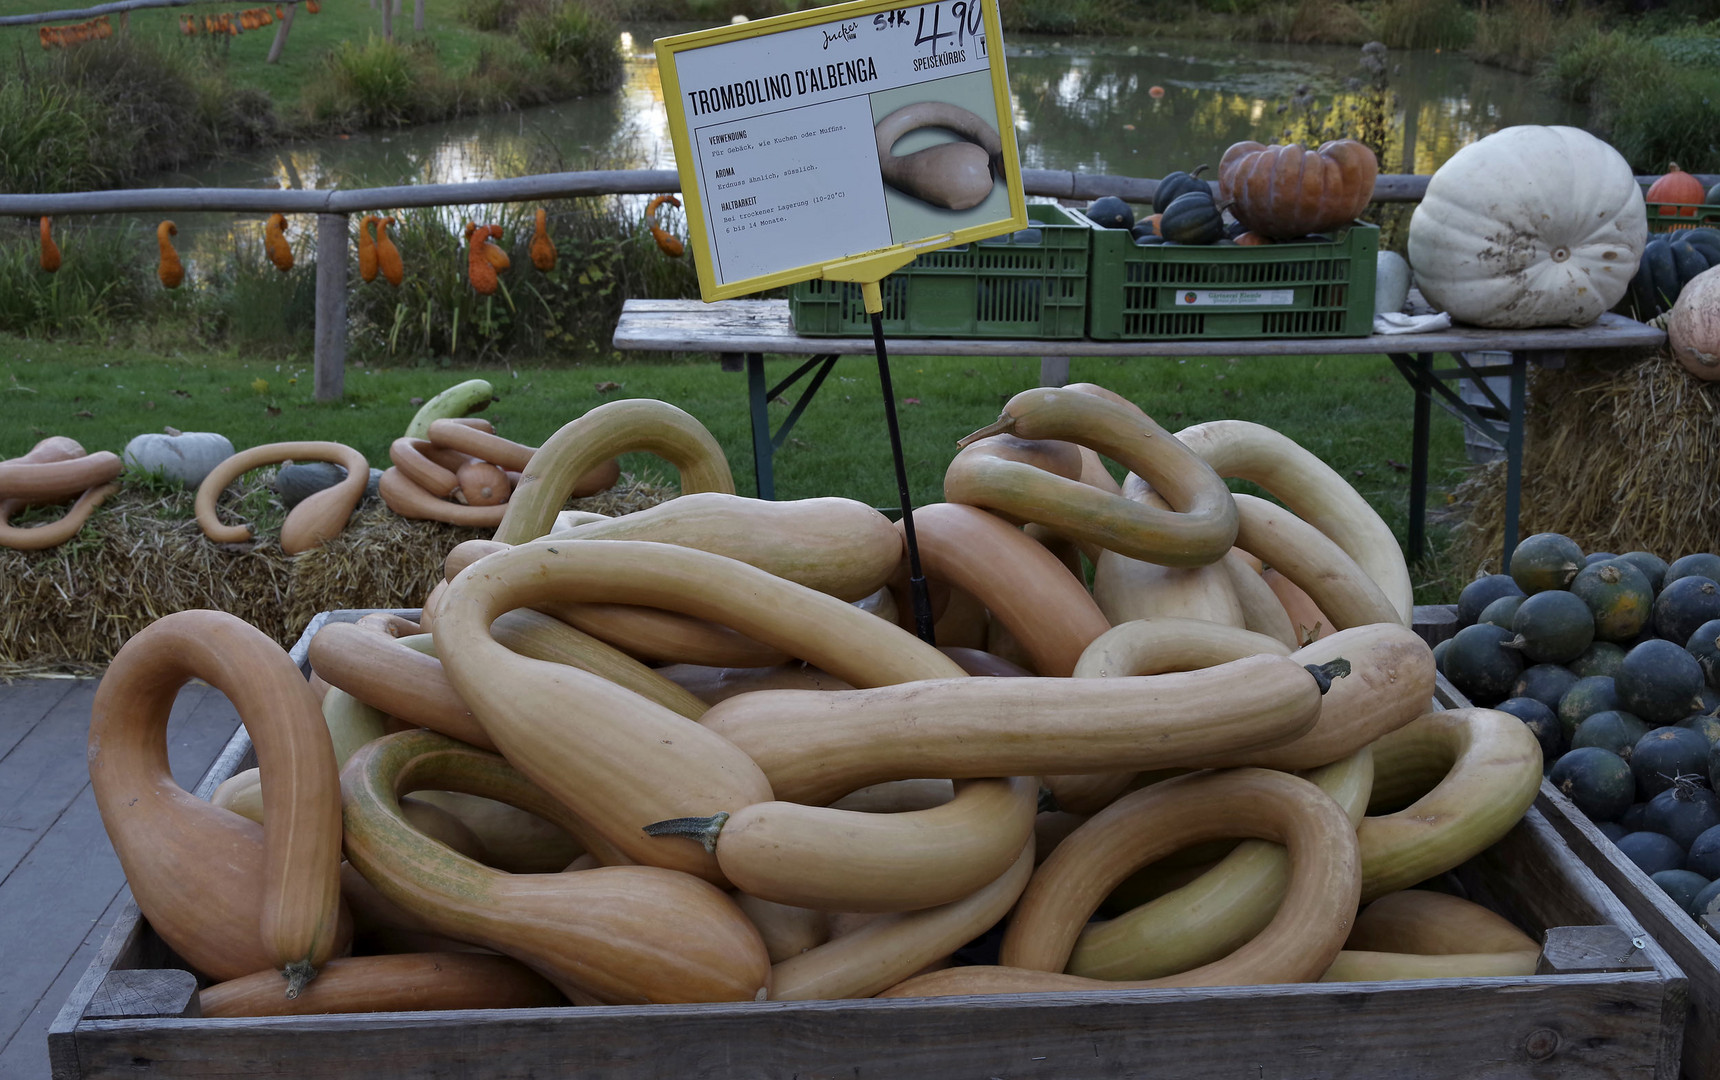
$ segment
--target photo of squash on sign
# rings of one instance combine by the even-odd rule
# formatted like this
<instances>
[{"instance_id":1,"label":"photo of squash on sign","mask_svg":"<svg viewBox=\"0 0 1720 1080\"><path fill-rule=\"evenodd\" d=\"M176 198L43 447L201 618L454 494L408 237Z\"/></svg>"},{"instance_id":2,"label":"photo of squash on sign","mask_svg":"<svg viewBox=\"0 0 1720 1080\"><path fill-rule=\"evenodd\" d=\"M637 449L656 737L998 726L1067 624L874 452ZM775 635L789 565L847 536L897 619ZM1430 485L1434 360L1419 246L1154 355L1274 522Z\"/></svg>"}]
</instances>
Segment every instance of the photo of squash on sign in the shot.
<instances>
[{"instance_id":1,"label":"photo of squash on sign","mask_svg":"<svg viewBox=\"0 0 1720 1080\"><path fill-rule=\"evenodd\" d=\"M1008 217L1008 191L996 107L987 72L973 72L936 81L931 88L938 98L929 101L925 85L911 85L870 94L878 159L891 233L897 241L961 227L966 222Z\"/></svg>"}]
</instances>

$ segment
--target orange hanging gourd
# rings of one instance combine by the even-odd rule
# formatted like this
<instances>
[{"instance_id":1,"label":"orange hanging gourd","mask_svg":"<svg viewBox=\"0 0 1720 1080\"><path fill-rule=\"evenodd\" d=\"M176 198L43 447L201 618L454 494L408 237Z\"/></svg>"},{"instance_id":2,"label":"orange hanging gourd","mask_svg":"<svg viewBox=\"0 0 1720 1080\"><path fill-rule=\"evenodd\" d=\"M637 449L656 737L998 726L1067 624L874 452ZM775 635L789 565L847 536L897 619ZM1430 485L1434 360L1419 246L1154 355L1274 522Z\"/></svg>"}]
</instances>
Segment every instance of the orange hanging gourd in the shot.
<instances>
[{"instance_id":1,"label":"orange hanging gourd","mask_svg":"<svg viewBox=\"0 0 1720 1080\"><path fill-rule=\"evenodd\" d=\"M545 209L541 208L536 209L535 222L535 234L530 249L530 254L533 264L539 271L547 273L554 268L557 254L556 249L548 234L547 227L547 215Z\"/></svg>"},{"instance_id":2,"label":"orange hanging gourd","mask_svg":"<svg viewBox=\"0 0 1720 1080\"><path fill-rule=\"evenodd\" d=\"M474 289L478 294L487 296L495 293L499 284L496 271L484 254L487 237L487 229L477 229L468 225L471 230L468 235L468 269L469 279Z\"/></svg>"},{"instance_id":3,"label":"orange hanging gourd","mask_svg":"<svg viewBox=\"0 0 1720 1080\"><path fill-rule=\"evenodd\" d=\"M174 222L168 220L160 223L157 229L157 235L160 258L158 269L158 278L166 288L173 289L180 286L184 278L184 270L177 253L170 239L177 234L177 228Z\"/></svg>"},{"instance_id":4,"label":"orange hanging gourd","mask_svg":"<svg viewBox=\"0 0 1720 1080\"><path fill-rule=\"evenodd\" d=\"M306 5L306 10L312 15L320 13L320 5L318 0L307 0Z\"/></svg>"},{"instance_id":5,"label":"orange hanging gourd","mask_svg":"<svg viewBox=\"0 0 1720 1080\"><path fill-rule=\"evenodd\" d=\"M388 227L396 223L395 217L384 217L377 223L375 248L377 264L383 277L390 285L398 287L403 281L403 265L398 249L387 233Z\"/></svg>"},{"instance_id":6,"label":"orange hanging gourd","mask_svg":"<svg viewBox=\"0 0 1720 1080\"><path fill-rule=\"evenodd\" d=\"M646 211L645 220L655 241L662 252L672 257L681 257L684 253L684 245L680 239L659 226L656 215L657 209L665 203L679 208L682 204L672 195L660 195L652 200Z\"/></svg>"},{"instance_id":7,"label":"orange hanging gourd","mask_svg":"<svg viewBox=\"0 0 1720 1080\"><path fill-rule=\"evenodd\" d=\"M53 239L51 233L51 217L43 216L40 221L40 236L41 246L40 265L45 272L54 273L60 268L62 260L60 251Z\"/></svg>"},{"instance_id":8,"label":"orange hanging gourd","mask_svg":"<svg viewBox=\"0 0 1720 1080\"><path fill-rule=\"evenodd\" d=\"M358 246L358 255L361 279L365 282L370 282L375 279L378 269L375 246L371 231L372 227L379 219L373 215L367 215L361 219Z\"/></svg>"},{"instance_id":9,"label":"orange hanging gourd","mask_svg":"<svg viewBox=\"0 0 1720 1080\"><path fill-rule=\"evenodd\" d=\"M502 272L511 268L511 259L503 248L495 242L502 237L502 226L492 224L481 228L479 232L482 239L481 249L484 256L496 271Z\"/></svg>"},{"instance_id":10,"label":"orange hanging gourd","mask_svg":"<svg viewBox=\"0 0 1720 1080\"><path fill-rule=\"evenodd\" d=\"M278 212L270 215L265 227L264 241L267 254L272 263L282 272L289 272L295 263L291 247L284 235L287 224L285 217Z\"/></svg>"}]
</instances>

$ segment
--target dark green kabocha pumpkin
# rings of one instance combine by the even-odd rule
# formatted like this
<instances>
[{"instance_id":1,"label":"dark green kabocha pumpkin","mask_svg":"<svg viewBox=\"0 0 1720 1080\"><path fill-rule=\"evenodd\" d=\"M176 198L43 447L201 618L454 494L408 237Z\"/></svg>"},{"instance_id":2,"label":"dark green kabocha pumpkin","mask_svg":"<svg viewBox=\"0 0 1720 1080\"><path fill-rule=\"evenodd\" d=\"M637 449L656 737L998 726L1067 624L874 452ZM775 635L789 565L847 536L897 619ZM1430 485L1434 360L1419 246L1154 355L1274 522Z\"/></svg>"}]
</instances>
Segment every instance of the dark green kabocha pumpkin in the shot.
<instances>
[{"instance_id":1,"label":"dark green kabocha pumpkin","mask_svg":"<svg viewBox=\"0 0 1720 1080\"><path fill-rule=\"evenodd\" d=\"M1708 553L1694 553L1682 557L1674 561L1668 568L1662 587L1677 579L1689 576L1703 576L1720 583L1720 555Z\"/></svg>"},{"instance_id":2,"label":"dark green kabocha pumpkin","mask_svg":"<svg viewBox=\"0 0 1720 1080\"><path fill-rule=\"evenodd\" d=\"M1528 697L1541 702L1550 710L1555 710L1566 692L1578 681L1578 677L1564 666L1550 663L1542 663L1526 668L1512 688L1512 698Z\"/></svg>"},{"instance_id":3,"label":"dark green kabocha pumpkin","mask_svg":"<svg viewBox=\"0 0 1720 1080\"><path fill-rule=\"evenodd\" d=\"M1720 265L1720 229L1700 228L1649 237L1637 272L1628 288L1623 304L1628 314L1645 321L1672 308L1685 286L1697 276L1714 266Z\"/></svg>"},{"instance_id":4,"label":"dark green kabocha pumpkin","mask_svg":"<svg viewBox=\"0 0 1720 1080\"><path fill-rule=\"evenodd\" d=\"M1650 875L1664 871L1681 869L1686 859L1686 850L1669 837L1652 831L1640 831L1628 834L1614 842L1620 851L1645 873Z\"/></svg>"},{"instance_id":5,"label":"dark green kabocha pumpkin","mask_svg":"<svg viewBox=\"0 0 1720 1080\"><path fill-rule=\"evenodd\" d=\"M1179 195L1160 216L1159 233L1169 242L1187 245L1211 245L1223 238L1224 223L1221 211L1209 193L1202 191Z\"/></svg>"},{"instance_id":6,"label":"dark green kabocha pumpkin","mask_svg":"<svg viewBox=\"0 0 1720 1080\"><path fill-rule=\"evenodd\" d=\"M1693 918L1699 921L1706 915L1720 923L1720 880L1710 882L1695 898L1688 909Z\"/></svg>"},{"instance_id":7,"label":"dark green kabocha pumpkin","mask_svg":"<svg viewBox=\"0 0 1720 1080\"><path fill-rule=\"evenodd\" d=\"M1634 566L1642 572L1652 591L1659 592L1669 565L1653 553L1641 550L1628 552L1617 558Z\"/></svg>"},{"instance_id":8,"label":"dark green kabocha pumpkin","mask_svg":"<svg viewBox=\"0 0 1720 1080\"><path fill-rule=\"evenodd\" d=\"M1708 688L1720 687L1720 618L1703 623L1687 640L1685 648L1696 660L1703 671Z\"/></svg>"},{"instance_id":9,"label":"dark green kabocha pumpkin","mask_svg":"<svg viewBox=\"0 0 1720 1080\"><path fill-rule=\"evenodd\" d=\"M1507 698L1524 667L1523 658L1518 650L1506 646L1513 636L1508 630L1489 624L1480 623L1457 631L1445 655L1444 673L1461 692L1476 704L1489 705Z\"/></svg>"},{"instance_id":10,"label":"dark green kabocha pumpkin","mask_svg":"<svg viewBox=\"0 0 1720 1080\"><path fill-rule=\"evenodd\" d=\"M1556 713L1548 704L1530 697L1513 697L1499 703L1494 708L1518 717L1535 736L1541 747L1544 771L1567 749L1568 739Z\"/></svg>"},{"instance_id":11,"label":"dark green kabocha pumpkin","mask_svg":"<svg viewBox=\"0 0 1720 1080\"><path fill-rule=\"evenodd\" d=\"M1571 672L1581 678L1596 676L1614 677L1622 664L1626 649L1616 643L1597 640L1582 654L1566 665Z\"/></svg>"},{"instance_id":12,"label":"dark green kabocha pumpkin","mask_svg":"<svg viewBox=\"0 0 1720 1080\"><path fill-rule=\"evenodd\" d=\"M1203 164L1191 172L1172 172L1162 179L1156 188L1153 203L1154 213L1164 214L1176 198L1189 192L1212 193L1212 188L1206 180L1200 179L1201 174L1207 170L1208 166Z\"/></svg>"},{"instance_id":13,"label":"dark green kabocha pumpkin","mask_svg":"<svg viewBox=\"0 0 1720 1080\"><path fill-rule=\"evenodd\" d=\"M1581 722L1596 713L1621 708L1613 677L1591 676L1579 679L1561 699L1556 711L1568 735L1573 733Z\"/></svg>"},{"instance_id":14,"label":"dark green kabocha pumpkin","mask_svg":"<svg viewBox=\"0 0 1720 1080\"><path fill-rule=\"evenodd\" d=\"M1503 629L1512 630L1515 616L1527 597L1520 594L1501 596L1487 606L1476 621L1497 626Z\"/></svg>"},{"instance_id":15,"label":"dark green kabocha pumpkin","mask_svg":"<svg viewBox=\"0 0 1720 1080\"><path fill-rule=\"evenodd\" d=\"M1652 725L1673 724L1696 711L1700 705L1699 693L1705 683L1699 663L1685 649L1670 641L1651 639L1638 644L1627 653L1620 672L1614 681L1621 706Z\"/></svg>"},{"instance_id":16,"label":"dark green kabocha pumpkin","mask_svg":"<svg viewBox=\"0 0 1720 1080\"><path fill-rule=\"evenodd\" d=\"M1702 832L1691 844L1685 863L1685 868L1712 880L1720 879L1720 825Z\"/></svg>"},{"instance_id":17,"label":"dark green kabocha pumpkin","mask_svg":"<svg viewBox=\"0 0 1720 1080\"><path fill-rule=\"evenodd\" d=\"M1593 714L1581 721L1571 736L1570 744L1572 748L1599 747L1629 760L1638 741L1651 730L1640 718L1621 710L1606 710Z\"/></svg>"},{"instance_id":18,"label":"dark green kabocha pumpkin","mask_svg":"<svg viewBox=\"0 0 1720 1080\"><path fill-rule=\"evenodd\" d=\"M1615 753L1596 747L1572 749L1556 762L1548 777L1553 786L1567 797L1590 819L1597 822L1616 820L1632 806L1636 782L1628 764Z\"/></svg>"},{"instance_id":19,"label":"dark green kabocha pumpkin","mask_svg":"<svg viewBox=\"0 0 1720 1080\"><path fill-rule=\"evenodd\" d=\"M1608 561L1619 557L1617 553L1607 552L1592 552L1585 555L1584 565L1587 566L1602 562Z\"/></svg>"},{"instance_id":20,"label":"dark green kabocha pumpkin","mask_svg":"<svg viewBox=\"0 0 1720 1080\"><path fill-rule=\"evenodd\" d=\"M1720 796L1696 782L1687 779L1674 784L1650 799L1644 821L1648 828L1669 836L1685 848L1689 848L1699 834L1720 823Z\"/></svg>"},{"instance_id":21,"label":"dark green kabocha pumpkin","mask_svg":"<svg viewBox=\"0 0 1720 1080\"><path fill-rule=\"evenodd\" d=\"M1511 557L1510 572L1513 579L1526 594L1565 589L1583 567L1584 556L1579 545L1560 533L1535 534L1520 541Z\"/></svg>"},{"instance_id":22,"label":"dark green kabocha pumpkin","mask_svg":"<svg viewBox=\"0 0 1720 1080\"><path fill-rule=\"evenodd\" d=\"M1583 601L1593 613L1594 638L1608 642L1625 642L1634 640L1646 625L1652 610L1654 590L1648 578L1636 564L1622 559L1615 559L1585 566L1573 579L1569 587L1570 593Z\"/></svg>"},{"instance_id":23,"label":"dark green kabocha pumpkin","mask_svg":"<svg viewBox=\"0 0 1720 1080\"><path fill-rule=\"evenodd\" d=\"M1656 598L1653 609L1653 625L1657 634L1664 638L1681 644L1688 641L1701 625L1720 616L1720 584L1702 576L1688 576L1674 581L1667 585Z\"/></svg>"},{"instance_id":24,"label":"dark green kabocha pumpkin","mask_svg":"<svg viewBox=\"0 0 1720 1080\"><path fill-rule=\"evenodd\" d=\"M1684 869L1672 869L1651 875L1651 879L1678 908L1688 912L1696 898L1709 884L1708 880L1700 875Z\"/></svg>"},{"instance_id":25,"label":"dark green kabocha pumpkin","mask_svg":"<svg viewBox=\"0 0 1720 1080\"><path fill-rule=\"evenodd\" d=\"M1588 605L1573 593L1559 590L1547 590L1525 598L1512 618L1511 626L1514 636L1510 645L1522 651L1526 660L1536 664L1561 664L1577 658L1590 646L1595 636L1595 618Z\"/></svg>"},{"instance_id":26,"label":"dark green kabocha pumpkin","mask_svg":"<svg viewBox=\"0 0 1720 1080\"><path fill-rule=\"evenodd\" d=\"M1500 597L1509 595L1524 596L1524 591L1510 575L1502 574L1480 576L1468 584L1460 591L1457 607L1457 625L1459 629L1475 624L1487 607Z\"/></svg>"},{"instance_id":27,"label":"dark green kabocha pumpkin","mask_svg":"<svg viewBox=\"0 0 1720 1080\"><path fill-rule=\"evenodd\" d=\"M1104 228L1131 229L1135 226L1135 216L1131 207L1121 198L1114 196L1103 196L1089 204L1085 211L1086 216L1096 224Z\"/></svg>"},{"instance_id":28,"label":"dark green kabocha pumpkin","mask_svg":"<svg viewBox=\"0 0 1720 1080\"><path fill-rule=\"evenodd\" d=\"M1636 776L1639 800L1648 801L1672 787L1681 778L1699 779L1705 773L1710 746L1707 739L1692 729L1674 726L1654 728L1639 739L1630 757L1633 772Z\"/></svg>"}]
</instances>

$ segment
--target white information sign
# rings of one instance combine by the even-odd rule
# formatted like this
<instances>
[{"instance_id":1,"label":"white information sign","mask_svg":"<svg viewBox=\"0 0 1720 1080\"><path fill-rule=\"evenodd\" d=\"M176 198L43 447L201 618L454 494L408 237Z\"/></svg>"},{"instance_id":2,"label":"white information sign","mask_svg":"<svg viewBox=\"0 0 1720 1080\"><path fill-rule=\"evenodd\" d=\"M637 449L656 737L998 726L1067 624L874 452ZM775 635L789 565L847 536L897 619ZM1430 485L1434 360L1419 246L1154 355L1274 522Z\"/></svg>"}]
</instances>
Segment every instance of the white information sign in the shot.
<instances>
[{"instance_id":1,"label":"white information sign","mask_svg":"<svg viewBox=\"0 0 1720 1080\"><path fill-rule=\"evenodd\" d=\"M995 0L944 0L896 8L868 1L658 41L659 61L704 295L711 300L818 276L824 265L886 249L965 242L1023 227L1026 220L1010 114L997 103L1007 99L1007 82L996 40Z\"/></svg>"}]
</instances>

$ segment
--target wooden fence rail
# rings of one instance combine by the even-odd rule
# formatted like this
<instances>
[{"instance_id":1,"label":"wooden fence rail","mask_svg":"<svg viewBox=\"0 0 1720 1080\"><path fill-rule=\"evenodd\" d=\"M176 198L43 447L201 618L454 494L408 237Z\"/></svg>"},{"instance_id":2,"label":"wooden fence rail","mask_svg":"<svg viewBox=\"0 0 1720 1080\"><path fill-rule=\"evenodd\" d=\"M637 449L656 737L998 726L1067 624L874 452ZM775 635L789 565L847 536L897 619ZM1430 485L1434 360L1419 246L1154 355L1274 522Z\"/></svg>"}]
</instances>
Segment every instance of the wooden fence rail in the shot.
<instances>
[{"instance_id":1,"label":"wooden fence rail","mask_svg":"<svg viewBox=\"0 0 1720 1080\"><path fill-rule=\"evenodd\" d=\"M346 342L347 279L350 237L348 215L373 211L457 205L472 205L623 194L666 194L682 190L677 170L615 170L555 173L468 183L407 185L359 189L280 190L268 189L166 188L47 194L0 194L0 216L47 216L150 212L313 213L318 215L315 354L315 400L335 400L343 395ZM1156 179L1035 169L1022 170L1027 195L1085 201L1112 194L1134 203L1150 203L1158 187ZM1374 203L1419 202L1430 177L1418 175L1381 175L1376 181ZM130 0L158 6L176 6L188 0ZM1705 187L1720 182L1720 176L1701 175ZM1638 177L1644 185L1657 177Z\"/></svg>"}]
</instances>

